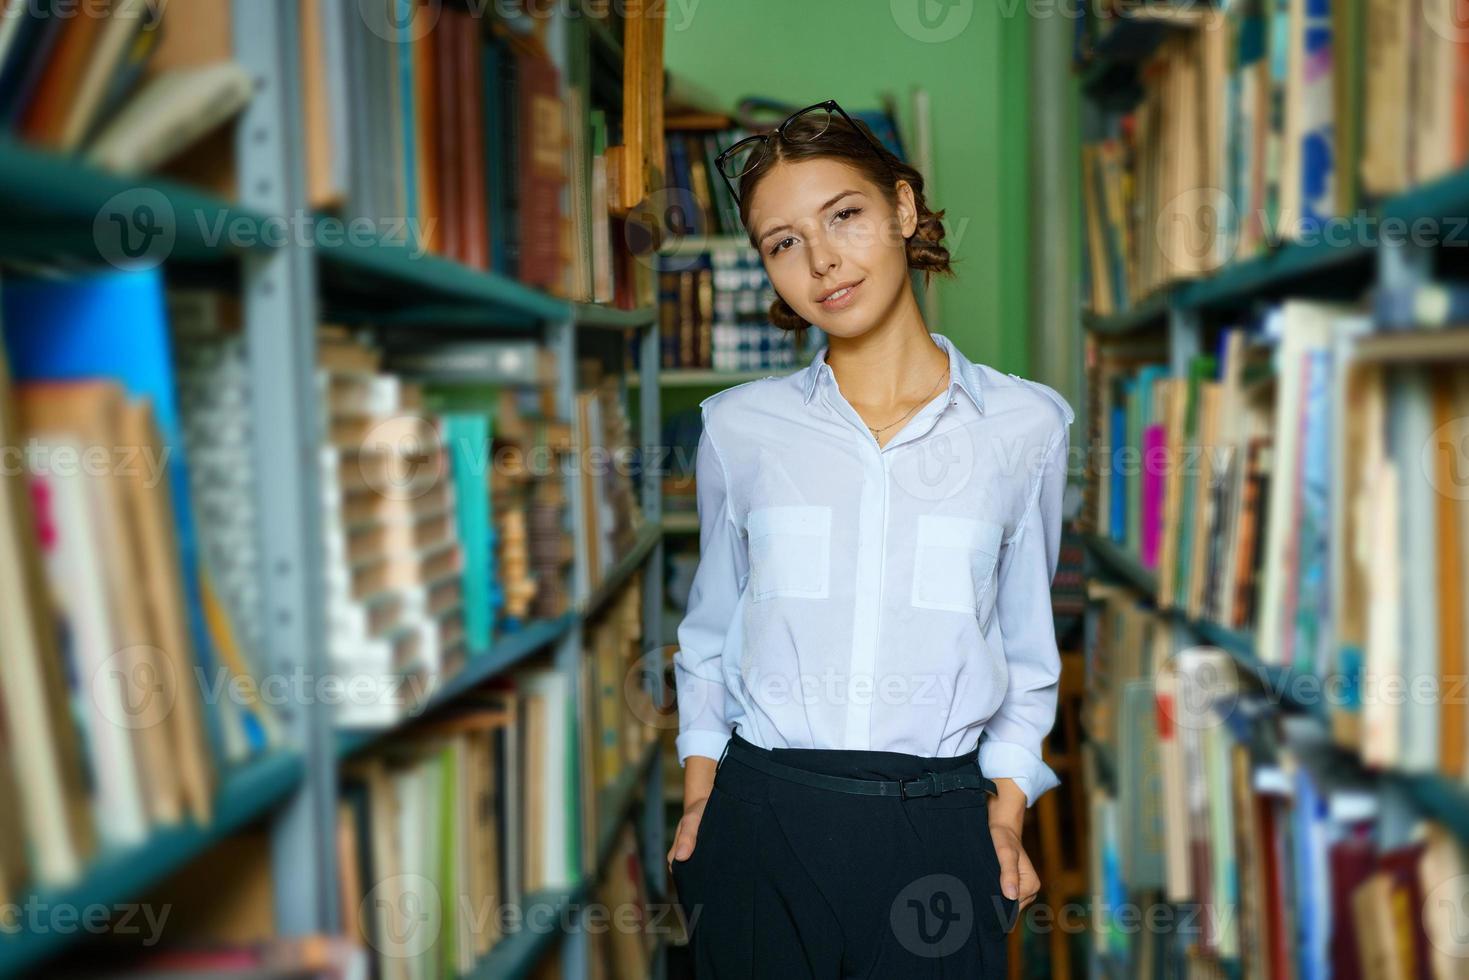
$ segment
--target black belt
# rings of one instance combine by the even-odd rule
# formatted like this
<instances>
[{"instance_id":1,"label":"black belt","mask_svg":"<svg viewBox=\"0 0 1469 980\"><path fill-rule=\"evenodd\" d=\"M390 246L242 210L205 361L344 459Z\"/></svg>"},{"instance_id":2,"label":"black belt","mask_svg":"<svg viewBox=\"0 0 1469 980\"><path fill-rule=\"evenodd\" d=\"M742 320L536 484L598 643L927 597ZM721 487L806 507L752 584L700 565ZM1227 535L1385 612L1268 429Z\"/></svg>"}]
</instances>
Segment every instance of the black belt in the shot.
<instances>
[{"instance_id":1,"label":"black belt","mask_svg":"<svg viewBox=\"0 0 1469 980\"><path fill-rule=\"evenodd\" d=\"M847 793L904 799L941 794L952 790L982 788L992 796L999 796L994 782L976 770L958 769L942 772L927 771L920 776L898 780L851 778L813 772L775 762L765 756L736 750L734 757L742 763L777 777L821 788Z\"/></svg>"}]
</instances>

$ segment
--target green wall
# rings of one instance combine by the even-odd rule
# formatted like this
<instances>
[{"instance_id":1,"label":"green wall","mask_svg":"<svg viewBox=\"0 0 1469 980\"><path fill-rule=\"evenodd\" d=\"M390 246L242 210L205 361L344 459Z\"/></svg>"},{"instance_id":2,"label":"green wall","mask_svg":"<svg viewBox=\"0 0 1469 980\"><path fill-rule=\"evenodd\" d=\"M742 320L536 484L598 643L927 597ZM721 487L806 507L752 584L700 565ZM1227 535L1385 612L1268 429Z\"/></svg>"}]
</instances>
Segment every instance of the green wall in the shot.
<instances>
[{"instance_id":1,"label":"green wall","mask_svg":"<svg viewBox=\"0 0 1469 980\"><path fill-rule=\"evenodd\" d=\"M911 93L916 86L928 90L935 157L926 195L931 207L943 210L958 279L940 282L940 315L929 327L952 338L971 359L1027 376L1028 286L1028 28L1023 4L997 4L976 0L668 0L665 60L668 69L721 99L727 111L743 96L760 95L802 105L833 97L849 109L878 107L885 92L896 96L904 140L912 140Z\"/></svg>"}]
</instances>

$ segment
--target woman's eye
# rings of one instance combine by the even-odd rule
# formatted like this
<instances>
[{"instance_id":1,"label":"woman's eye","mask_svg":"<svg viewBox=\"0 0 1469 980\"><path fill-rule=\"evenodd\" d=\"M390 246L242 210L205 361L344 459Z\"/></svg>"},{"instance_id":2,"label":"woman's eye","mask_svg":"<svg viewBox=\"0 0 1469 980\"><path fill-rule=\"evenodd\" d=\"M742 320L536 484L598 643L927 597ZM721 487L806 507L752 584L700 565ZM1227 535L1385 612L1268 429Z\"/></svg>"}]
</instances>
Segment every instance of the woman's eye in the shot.
<instances>
[{"instance_id":1,"label":"woman's eye","mask_svg":"<svg viewBox=\"0 0 1469 980\"><path fill-rule=\"evenodd\" d=\"M772 256L778 254L786 243L791 241L794 239L788 237L777 242L775 246L769 253Z\"/></svg>"},{"instance_id":2,"label":"woman's eye","mask_svg":"<svg viewBox=\"0 0 1469 980\"><path fill-rule=\"evenodd\" d=\"M861 208L857 207L849 207L843 209L837 213L836 217L840 218L845 215L850 215L860 213Z\"/></svg>"}]
</instances>

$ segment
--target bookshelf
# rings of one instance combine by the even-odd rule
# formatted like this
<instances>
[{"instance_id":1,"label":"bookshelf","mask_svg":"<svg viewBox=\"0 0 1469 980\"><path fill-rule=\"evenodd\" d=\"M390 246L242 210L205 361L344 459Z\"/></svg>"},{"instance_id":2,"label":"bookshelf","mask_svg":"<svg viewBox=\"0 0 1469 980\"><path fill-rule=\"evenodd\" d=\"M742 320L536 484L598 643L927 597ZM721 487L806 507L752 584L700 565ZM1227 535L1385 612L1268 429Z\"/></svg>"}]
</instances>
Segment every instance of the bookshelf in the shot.
<instances>
[{"instance_id":1,"label":"bookshelf","mask_svg":"<svg viewBox=\"0 0 1469 980\"><path fill-rule=\"evenodd\" d=\"M1162 424L1171 450L1176 427L1183 426L1180 448L1203 442L1206 448L1216 443L1243 451L1244 437L1233 432L1254 432L1239 424L1227 438L1201 427L1206 423L1186 421L1163 392L1161 382L1203 381L1201 362L1212 355L1218 373L1207 375L1236 399L1219 404L1240 411L1278 412L1288 384L1286 368L1301 369L1297 361L1284 360L1287 346L1280 333L1243 351L1244 372L1251 371L1252 357L1258 358L1262 375L1256 381L1228 381L1226 365L1240 352L1226 345L1232 334L1262 333L1268 317L1279 316L1280 303L1305 300L1333 317L1326 348L1333 359L1332 382L1326 384L1324 400L1313 404L1314 417L1328 416L1332 428L1329 445L1334 456L1326 472L1335 474L1344 454L1354 466L1357 457L1339 441L1338 425L1344 432L1364 424L1345 410L1336 418L1337 407L1351 404L1343 378L1374 362L1394 362L1412 368L1449 367L1458 372L1469 355L1469 331L1457 320L1411 325L1384 322L1380 311L1381 296L1415 294L1438 287L1462 288L1465 266L1460 245L1469 243L1469 234L1461 227L1469 199L1469 161L1461 160L1446 172L1408 181L1391 192L1371 193L1353 163L1342 163L1357 152L1342 129L1355 129L1365 142L1376 139L1360 120L1347 125L1341 120L1360 111L1364 117L1368 95L1332 106L1342 115L1333 118L1340 143L1332 144L1336 180L1341 181L1344 169L1351 187L1334 184L1337 197L1325 206L1335 222L1352 222L1335 234L1286 235L1281 240L1260 242L1260 249L1249 254L1233 254L1234 237L1247 222L1241 205L1238 224L1206 224L1205 219L1189 215L1197 223L1189 231L1204 232L1203 241L1226 245L1222 255L1212 251L1197 270L1174 270L1172 275L1149 276L1151 270L1137 271L1148 262L1140 256L1165 252L1162 223L1169 216L1170 193L1180 196L1199 186L1257 191L1258 173L1240 176L1251 159L1262 171L1271 166L1242 152L1230 141L1236 127L1256 138L1248 125L1272 132L1281 119L1241 114L1240 104L1226 102L1222 116L1213 117L1206 110L1197 117L1183 115L1176 102L1164 110L1178 112L1190 125L1198 121L1202 144L1213 138L1213 126L1221 127L1223 169L1210 170L1213 158L1206 151L1178 166L1185 174L1169 186L1152 170L1141 176L1131 167L1125 171L1130 180L1153 182L1122 208L1104 200L1102 187L1117 183L1105 170L1097 170L1095 191L1087 187L1089 168L1102 166L1095 155L1082 163L1082 251L1093 263L1087 271L1094 302L1098 294L1130 296L1131 301L1105 316L1091 313L1091 301L1080 317L1078 341L1088 349L1088 363L1096 366L1091 384L1094 404L1088 406L1093 433L1101 442L1089 464L1089 493L1096 494L1096 522L1138 541L1139 526L1153 523L1168 530L1153 532L1158 555L1156 568L1140 559L1140 553L1093 526L1084 537L1088 557L1087 581L1094 587L1087 611L1087 645L1114 658L1131 657L1143 634L1131 632L1140 622L1156 623L1146 634L1150 639L1135 664L1129 659L1126 668L1088 658L1088 708L1115 698L1098 716L1106 733L1087 730L1086 745L1093 779L1088 780L1101 796L1112 797L1112 810L1093 810L1094 822L1100 812L1117 822L1110 830L1094 826L1093 837L1106 839L1094 868L1109 860L1125 864L1131 848L1134 871L1144 884L1133 888L1127 875L1106 869L1092 891L1108 901L1118 881L1128 890L1127 900L1147 900L1187 891L1191 902L1225 914L1236 914L1241 922L1233 955L1217 955L1227 945L1218 935L1206 943L1188 948L1166 945L1153 939L1127 943L1128 955L1119 954L1107 926L1099 926L1091 949L1091 976L1134 976L1147 969L1167 970L1175 966L1170 957L1202 958L1200 975L1252 975L1285 967L1266 958L1272 955L1264 945L1276 941L1273 932L1284 921L1289 956L1304 956L1305 932L1292 933L1298 913L1301 919L1309 917L1308 903L1327 901L1337 906L1332 913L1332 928L1367 935L1375 931L1362 925L1367 905L1379 896L1362 897L1362 882L1390 874L1392 863L1425 843L1417 834L1422 825L1447 834L1451 850L1469 848L1469 774L1446 771L1452 763L1385 764L1372 759L1357 687L1370 669L1364 663L1353 664L1344 651L1352 646L1354 656L1365 646L1355 624L1343 630L1341 619L1361 620L1366 616L1347 609L1339 596L1333 593L1328 613L1311 606L1303 613L1291 598L1291 615L1310 616L1312 624L1331 640L1297 655L1314 658L1299 666L1291 655L1270 657L1261 651L1297 648L1283 645L1279 638L1283 632L1295 637L1296 619L1278 623L1273 633L1258 625L1259 607L1268 600L1252 598L1247 604L1230 592L1243 588L1263 595L1272 580L1266 571L1245 572L1235 535L1260 535L1259 549L1266 549L1265 533L1252 525L1246 533L1236 524L1238 510L1247 506L1257 511L1262 525L1276 497L1262 498L1243 506L1236 495L1215 503L1211 495L1208 516L1221 522L1212 534L1231 536L1221 542L1204 527L1198 510L1168 510L1192 505L1193 501L1204 501L1207 494L1181 489L1180 497L1156 500L1151 513L1134 484L1147 485L1147 478L1128 475L1104 490L1101 485L1113 480L1112 470L1129 464L1111 455L1121 446L1135 452L1149 445L1141 430ZM1136 781L1155 778L1158 759L1166 758L1161 748L1150 764L1134 742L1135 755L1129 760L1126 744L1138 726L1123 717L1123 689L1146 682L1152 686L1160 719L1168 702L1176 719L1187 714L1173 701L1185 701L1183 685L1164 691L1162 678L1166 674L1157 657L1181 658L1181 650L1203 648L1226 657L1241 679L1240 691L1262 691L1268 717L1261 727L1280 726L1269 744L1256 744L1252 718L1241 721L1237 716L1218 722L1232 745L1258 752L1242 774L1237 759L1226 759L1221 765L1237 767L1216 784L1211 776L1179 779L1191 795L1199 781L1212 830L1199 835L1193 801L1179 802L1161 789L1162 803L1139 808L1121 800L1147 786ZM1293 890L1299 883L1289 873L1281 874L1243 845L1228 850L1225 859L1231 866L1227 879L1236 883L1240 893L1224 908L1212 908L1229 900L1200 889L1200 880L1208 884L1210 871L1201 872L1195 863L1208 864L1196 854L1170 852L1168 842L1157 844L1163 853L1146 858L1136 856L1151 847L1144 839L1154 834L1164 838L1166 832L1148 823L1146 831L1135 833L1128 816L1149 821L1158 816L1158 827L1183 826L1189 848L1201 842L1202 852L1218 860L1219 837L1210 837L1222 820L1218 811L1234 809L1225 819L1237 836L1269 825L1279 837L1267 836L1265 850L1298 847L1297 833L1308 833L1294 824L1282 825L1271 807L1281 807L1279 812L1288 812L1286 803L1301 784L1279 788L1296 777L1268 786L1272 776L1280 777L1277 752L1288 755L1292 765L1323 767L1322 796L1342 790L1342 799L1371 798L1371 818L1332 815L1329 823L1312 824L1310 832L1371 836L1371 850L1356 853L1373 877L1349 877L1345 886L1336 878L1339 858L1334 851L1329 860L1328 888L1334 895L1293 898L1269 905L1268 917L1279 914L1263 928L1247 924L1267 903L1276 899L1247 897L1245 891L1252 884L1260 889L1284 883ZM1104 143L1121 144L1127 165L1149 166L1150 151L1140 149L1142 125L1153 126L1161 116L1145 115L1147 108L1131 115L1144 98L1143 76L1151 69L1156 95L1166 100L1182 94L1181 89L1156 80L1182 64L1195 74L1182 76L1203 91L1208 78L1209 41L1201 30L1198 47L1202 68L1177 51L1149 67L1147 60L1191 26L1183 22L1161 26L1124 17L1086 51L1091 59L1076 66L1081 106L1082 141L1092 153ZM1424 903L1412 904L1412 889L1426 889L1428 857L1421 881L1414 874L1393 884L1392 901L1407 901L1411 920L1405 931L1432 945L1420 954L1439 958L1438 970L1460 954L1450 949L1443 932ZM1317 541L1329 541L1329 549L1345 548L1342 527L1363 518L1343 516L1354 496L1335 482L1323 508L1334 523L1329 534L1314 526L1307 532L1291 526L1287 538L1313 548ZM1355 60L1366 56L1338 38L1355 36L1329 34L1333 39L1332 59L1321 63L1351 78ZM1361 40L1363 22L1344 12L1350 7L1358 17L1367 4L1332 3L1331 32L1348 23L1363 47L1375 41ZM1280 574L1279 588L1306 595L1311 587L1292 553L1288 572ZM1228 566L1211 550L1169 552L1159 537L1173 535L1178 549L1198 548L1187 535L1215 546L1238 566ZM1243 608L1250 627L1232 628L1210 618L1210 611L1220 607L1237 617ZM1355 970L1359 951L1364 958L1370 955L1365 941L1330 968ZM1436 699L1432 704L1407 703L1404 712L1449 716ZM1183 142L1182 130L1169 134L1148 129L1148 136L1174 149ZM1219 561L1230 591L1195 566ZM1390 668L1379 665L1371 669L1416 677L1418 668L1404 659ZM1283 7L1268 8L1262 18L1283 17L1272 29L1295 30ZM1423 222L1433 233L1420 240L1416 235L1384 233L1394 222L1401 233ZM1331 554L1308 567L1316 571L1329 567L1334 586L1339 564ZM1299 491L1294 502L1303 507L1295 516L1302 525L1320 516L1299 502L1305 491ZM1200 17L1231 16L1216 9L1228 5L1198 5ZM1180 887L1174 875L1173 861L1195 876ZM1440 678L1457 672L1451 662L1439 664L1437 649L1433 652ZM1189 395L1189 412L1205 413L1203 396ZM1303 463L1284 471L1298 482L1308 479ZM1308 455L1305 422L1296 448L1303 459ZM1233 14L1247 19L1256 8L1233 4ZM1348 692L1339 711L1327 690ZM1338 80L1331 99L1341 99L1350 81ZM1379 964L1401 951L1378 946ZM1205 257L1200 237L1189 240L1189 247L1199 246L1193 258ZM1457 594L1451 588L1436 603L1455 603ZM1396 106L1396 112L1418 113L1418 104ZM1159 493L1172 492L1168 477L1158 481ZM1426 582L1435 592L1445 589L1444 579ZM1307 735L1298 755L1292 736ZM1361 593L1353 593L1352 601L1365 605L1370 599ZM1406 472L1403 482L1432 475ZM1247 792L1240 789L1240 782L1258 777ZM1288 92L1293 79L1273 79ZM1296 860L1317 861L1315 849ZM1236 62L1226 61L1229 70L1245 74ZM1269 482L1281 475L1267 463ZM1176 735L1156 736L1161 745L1165 740L1180 741ZM1171 729L1187 727L1184 723L1150 726ZM1390 445L1399 432L1389 432L1382 440ZM1165 786L1172 777L1165 771L1157 785ZM1225 34L1227 45L1239 42L1239 36ZM1151 288L1134 288L1135 283L1155 281ZM1276 134L1283 143L1291 141L1292 133ZM1100 461L1106 456L1106 475L1099 475ZM1409 546L1396 541L1385 547L1407 549ZM1308 409L1293 402L1288 404L1305 415ZM1357 905L1341 900L1352 891ZM1461 102L1454 109L1462 117L1466 107ZM1237 76L1228 76L1228 82L1244 85ZM1176 255L1167 256L1175 266L1182 264ZM1219 476L1207 468L1198 470L1207 476ZM1383 560L1374 548L1374 566ZM1144 369L1158 368L1157 374L1144 375ZM1427 40L1412 43L1437 43L1424 31ZM1154 267L1169 264L1154 257ZM1183 900L1162 898L1161 905ZM1222 493L1215 484L1208 485L1213 493ZM1451 538L1453 531L1434 527ZM1265 354L1273 363L1264 370ZM1146 861L1159 860L1163 870ZM1290 328L1275 320L1283 333ZM1453 730L1446 728L1443 735L1452 738ZM1216 868L1214 887L1221 881ZM1278 450L1278 440L1266 444ZM1127 216L1118 224L1118 211ZM1099 277L1107 284L1097 289ZM1371 601L1382 601L1373 591ZM1437 861L1443 851L1432 852Z\"/></svg>"},{"instance_id":2,"label":"bookshelf","mask_svg":"<svg viewBox=\"0 0 1469 980\"><path fill-rule=\"evenodd\" d=\"M1281 708L1312 715L1324 725L1328 722L1324 706L1318 699L1296 700L1290 694L1302 680L1309 689L1312 683L1310 676L1286 666L1263 663L1258 657L1250 632L1229 629L1208 621L1191 619L1178 610L1164 610L1166 614L1193 632L1201 643L1217 647L1229 654L1244 671L1256 677L1267 690L1281 692ZM1380 773L1379 778L1406 795L1424 815L1450 828L1461 839L1469 843L1469 788L1464 783L1437 775L1400 773L1387 770ZM1139 564L1135 557L1109 539L1088 534L1085 539L1089 552L1099 566L1094 574L1126 582L1144 596L1156 596L1156 575ZM1109 746L1093 742L1107 782L1112 783L1116 765Z\"/></svg>"},{"instance_id":3,"label":"bookshelf","mask_svg":"<svg viewBox=\"0 0 1469 980\"><path fill-rule=\"evenodd\" d=\"M152 885L199 856L229 835L277 810L288 796L298 791L307 777L301 754L286 751L256 760L225 776L218 791L214 818L208 826L186 825L157 831L142 847L100 856L77 883L66 888L42 892L36 898L47 907L85 908L134 900ZM56 932L33 934L21 928L0 944L0 974L11 975L36 966L68 939Z\"/></svg>"},{"instance_id":4,"label":"bookshelf","mask_svg":"<svg viewBox=\"0 0 1469 980\"><path fill-rule=\"evenodd\" d=\"M250 414L255 462L269 461L270 479L258 482L266 672L330 674L325 647L319 444L315 366L317 324L356 321L411 334L422 326L426 344L445 331L481 338L529 337L557 354L556 404L568 418L578 395L577 355L599 335L628 331L639 339L640 447L646 455L660 442L657 321L652 305L633 310L563 299L496 273L389 243L273 241L267 227L286 216L310 214L305 187L301 48L295 0L250 0L231 4L234 58L261 83L236 125L237 203L161 177L124 177L8 139L0 141L0 265L16 270L97 269L117 260L97 228L112 217L127 223L141 203L164 213L171 240L158 260L170 282L203 283L238 296L253 388ZM534 620L469 654L410 721L384 729L340 730L322 699L287 705L281 713L289 746L221 773L210 821L155 828L142 845L100 854L73 885L51 892L27 891L28 899L79 908L134 900L242 828L265 825L271 837L271 879L277 932L282 938L341 932L336 820L342 766L534 656L548 653L575 693L589 626L636 575L642 577L643 636L655 639L661 633L663 538L657 473L645 472L638 496L645 530L593 586L580 517L572 565L571 612L552 620ZM651 901L667 896L661 742L654 741L614 785L599 792L596 868L604 872L620 828L635 821ZM488 978L528 976L551 947L557 944L567 980L589 975L588 931L580 920L596 881L583 875L570 889L526 895L524 903L554 909L553 928L509 932L468 975ZM590 44L619 101L623 46L607 25L577 6L554 15L548 29L550 55L565 72L575 46ZM32 972L66 950L75 933L58 930L29 931L24 923L0 932L0 977ZM568 514L581 514L583 486L567 476ZM657 951L650 976L664 976L665 952ZM587 709L576 699L573 717Z\"/></svg>"},{"instance_id":5,"label":"bookshelf","mask_svg":"<svg viewBox=\"0 0 1469 980\"><path fill-rule=\"evenodd\" d=\"M1197 312L1220 313L1245 309L1260 302L1289 295L1334 297L1346 292L1360 293L1393 274L1400 265L1408 265L1416 278L1427 282L1429 277L1415 263L1430 257L1432 250L1407 242L1377 242L1370 238L1336 245L1321 239L1310 243L1286 242L1262 255L1230 263L1208 277L1183 281L1149 295L1131 309L1106 317L1085 317L1088 332L1117 336L1157 326L1172 317ZM1377 223L1391 219L1411 225L1412 221L1444 219L1446 224L1469 208L1469 172L1458 172L1384 200L1365 213Z\"/></svg>"}]
</instances>

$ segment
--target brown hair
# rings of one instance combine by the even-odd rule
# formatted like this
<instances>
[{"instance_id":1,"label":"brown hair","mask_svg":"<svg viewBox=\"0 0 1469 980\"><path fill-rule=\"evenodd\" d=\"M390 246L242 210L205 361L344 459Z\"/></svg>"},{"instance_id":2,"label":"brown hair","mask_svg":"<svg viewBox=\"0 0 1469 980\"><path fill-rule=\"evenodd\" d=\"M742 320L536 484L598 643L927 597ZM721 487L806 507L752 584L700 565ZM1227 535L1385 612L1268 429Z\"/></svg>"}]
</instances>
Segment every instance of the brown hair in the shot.
<instances>
[{"instance_id":1,"label":"brown hair","mask_svg":"<svg viewBox=\"0 0 1469 980\"><path fill-rule=\"evenodd\" d=\"M942 243L946 233L942 221L945 211L930 211L924 196L925 177L886 148L879 151L862 133L872 134L864 122L854 119L851 127L840 114L832 112L825 131L813 137L821 128L823 113L811 113L793 120L786 128L786 139L772 138L759 162L739 178L739 216L753 247L759 248L749 221L749 203L760 180L780 162L827 158L841 160L859 171L880 190L890 206L897 207L896 183L900 178L911 184L917 216L915 231L905 242L908 268L923 271L925 287L935 274L954 278L949 251ZM771 323L783 329L799 331L811 325L778 295L768 311Z\"/></svg>"}]
</instances>

